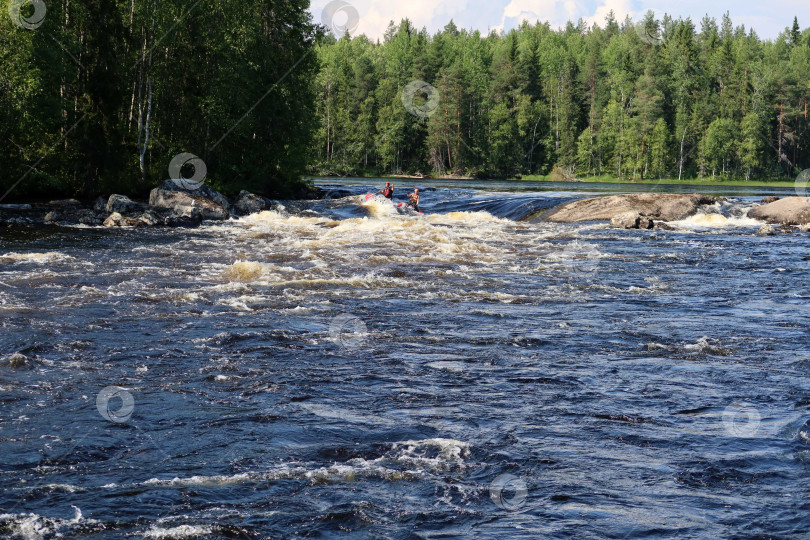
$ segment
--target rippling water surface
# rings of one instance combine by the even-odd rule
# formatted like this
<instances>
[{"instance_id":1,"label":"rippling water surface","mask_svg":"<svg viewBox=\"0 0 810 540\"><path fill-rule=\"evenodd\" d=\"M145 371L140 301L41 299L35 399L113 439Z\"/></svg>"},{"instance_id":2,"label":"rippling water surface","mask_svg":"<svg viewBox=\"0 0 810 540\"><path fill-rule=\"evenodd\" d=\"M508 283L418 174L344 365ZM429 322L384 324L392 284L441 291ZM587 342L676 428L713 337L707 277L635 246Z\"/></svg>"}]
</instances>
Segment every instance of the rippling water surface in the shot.
<instances>
[{"instance_id":1,"label":"rippling water surface","mask_svg":"<svg viewBox=\"0 0 810 540\"><path fill-rule=\"evenodd\" d=\"M372 186L356 181L326 186L332 198L191 230L44 229L0 231L0 535L30 538L673 538L808 538L810 524L810 391L808 234L756 237L759 224L741 216L764 192L746 191L669 231L618 231L601 224L550 225L531 218L538 211L585 194L502 184L468 190L437 183L423 191L423 215L412 215L382 201L360 202Z\"/></svg>"}]
</instances>

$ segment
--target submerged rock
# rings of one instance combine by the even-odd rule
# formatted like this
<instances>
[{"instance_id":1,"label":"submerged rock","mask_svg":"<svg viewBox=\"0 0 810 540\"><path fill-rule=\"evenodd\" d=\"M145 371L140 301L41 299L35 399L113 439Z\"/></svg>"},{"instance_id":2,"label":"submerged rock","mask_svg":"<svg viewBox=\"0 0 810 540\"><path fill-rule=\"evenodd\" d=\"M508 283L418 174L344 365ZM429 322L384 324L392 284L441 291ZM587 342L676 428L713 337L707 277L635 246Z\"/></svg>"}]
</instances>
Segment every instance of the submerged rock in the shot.
<instances>
[{"instance_id":1,"label":"submerged rock","mask_svg":"<svg viewBox=\"0 0 810 540\"><path fill-rule=\"evenodd\" d=\"M17 352L10 355L0 358L0 365L4 364L12 368L18 368L26 366L29 362L29 359L24 355L18 352Z\"/></svg>"},{"instance_id":2,"label":"submerged rock","mask_svg":"<svg viewBox=\"0 0 810 540\"><path fill-rule=\"evenodd\" d=\"M695 214L701 206L713 204L724 199L718 197L701 194L674 194L642 193L596 197L572 202L553 209L542 217L546 221L565 223L570 223L586 221L610 221L622 215L633 213L645 218L666 221L673 221L680 220Z\"/></svg>"},{"instance_id":3,"label":"submerged rock","mask_svg":"<svg viewBox=\"0 0 810 540\"><path fill-rule=\"evenodd\" d=\"M58 225L75 225L80 224L92 226L100 225L103 221L103 217L92 210L79 207L66 206L47 213L44 218L45 224Z\"/></svg>"},{"instance_id":4,"label":"submerged rock","mask_svg":"<svg viewBox=\"0 0 810 540\"><path fill-rule=\"evenodd\" d=\"M810 224L810 198L797 196L781 199L771 203L756 207L748 212L748 217L768 222L772 224L793 225L803 225Z\"/></svg>"},{"instance_id":5,"label":"submerged rock","mask_svg":"<svg viewBox=\"0 0 810 540\"><path fill-rule=\"evenodd\" d=\"M78 209L82 208L82 203L75 199L67 199L61 200L50 201L47 206L64 209L72 208L74 209Z\"/></svg>"},{"instance_id":6,"label":"submerged rock","mask_svg":"<svg viewBox=\"0 0 810 540\"><path fill-rule=\"evenodd\" d=\"M777 234L777 231L773 226L766 224L761 227L757 233L757 236L773 236Z\"/></svg>"}]
</instances>

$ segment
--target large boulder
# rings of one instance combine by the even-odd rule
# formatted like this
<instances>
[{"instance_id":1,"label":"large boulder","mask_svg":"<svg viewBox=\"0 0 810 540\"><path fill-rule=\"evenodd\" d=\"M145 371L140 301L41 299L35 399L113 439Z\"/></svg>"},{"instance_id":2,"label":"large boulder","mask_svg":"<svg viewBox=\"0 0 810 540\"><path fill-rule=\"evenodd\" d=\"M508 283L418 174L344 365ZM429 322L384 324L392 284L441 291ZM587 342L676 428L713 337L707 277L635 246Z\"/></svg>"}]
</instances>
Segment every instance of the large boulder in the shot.
<instances>
[{"instance_id":1,"label":"large boulder","mask_svg":"<svg viewBox=\"0 0 810 540\"><path fill-rule=\"evenodd\" d=\"M110 214L114 213L127 214L144 212L144 205L133 201L124 195L112 194L108 200L105 209L106 213Z\"/></svg>"},{"instance_id":2,"label":"large boulder","mask_svg":"<svg viewBox=\"0 0 810 540\"><path fill-rule=\"evenodd\" d=\"M229 200L223 195L217 191L203 184L187 180L165 180L159 189L166 191L185 193L192 196L208 200L230 211L231 204Z\"/></svg>"},{"instance_id":3,"label":"large boulder","mask_svg":"<svg viewBox=\"0 0 810 540\"><path fill-rule=\"evenodd\" d=\"M152 190L150 194L149 205L155 208L172 210L175 216L195 220L199 218L209 220L224 220L229 218L228 208L200 195L182 191L166 190L162 188L157 188Z\"/></svg>"},{"instance_id":4,"label":"large boulder","mask_svg":"<svg viewBox=\"0 0 810 540\"><path fill-rule=\"evenodd\" d=\"M723 199L714 196L699 194L640 193L597 197L572 202L553 209L542 217L546 221L565 223L570 223L586 221L610 221L623 214L635 213L651 219L666 221L673 221L680 220L695 214L701 206L713 204Z\"/></svg>"},{"instance_id":5,"label":"large boulder","mask_svg":"<svg viewBox=\"0 0 810 540\"><path fill-rule=\"evenodd\" d=\"M810 197L788 197L771 203L756 207L749 211L748 217L768 222L773 224L792 225L804 225L810 223Z\"/></svg>"}]
</instances>

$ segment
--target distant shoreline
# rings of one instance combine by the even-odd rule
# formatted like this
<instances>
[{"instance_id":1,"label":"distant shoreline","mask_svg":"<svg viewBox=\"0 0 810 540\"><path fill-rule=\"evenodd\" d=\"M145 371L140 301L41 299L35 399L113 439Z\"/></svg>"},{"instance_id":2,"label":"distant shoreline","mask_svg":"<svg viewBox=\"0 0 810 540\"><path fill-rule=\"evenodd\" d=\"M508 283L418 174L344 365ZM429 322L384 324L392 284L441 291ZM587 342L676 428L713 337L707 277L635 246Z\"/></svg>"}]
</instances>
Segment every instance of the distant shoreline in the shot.
<instances>
[{"instance_id":1,"label":"distant shoreline","mask_svg":"<svg viewBox=\"0 0 810 540\"><path fill-rule=\"evenodd\" d=\"M488 179L477 179L470 176L452 175L384 175L371 176L365 175L351 176L312 176L306 178L320 180L333 179L338 180L342 178L359 178L393 180L444 180L488 182L486 181L541 182L568 184L600 183L611 184L646 185L678 185L744 187L795 187L795 181L779 180L755 180L751 181L735 180L714 180L686 179L640 180L636 181L603 176L570 180L557 180L548 175L528 175L520 178Z\"/></svg>"}]
</instances>

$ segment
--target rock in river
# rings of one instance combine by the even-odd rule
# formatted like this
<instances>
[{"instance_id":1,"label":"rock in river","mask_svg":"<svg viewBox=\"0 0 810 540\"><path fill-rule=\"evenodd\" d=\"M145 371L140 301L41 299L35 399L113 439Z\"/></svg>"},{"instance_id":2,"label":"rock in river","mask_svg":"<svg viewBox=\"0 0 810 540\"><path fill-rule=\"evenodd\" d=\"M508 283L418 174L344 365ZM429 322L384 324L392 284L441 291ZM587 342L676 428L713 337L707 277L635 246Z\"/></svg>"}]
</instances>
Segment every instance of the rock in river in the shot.
<instances>
[{"instance_id":1,"label":"rock in river","mask_svg":"<svg viewBox=\"0 0 810 540\"><path fill-rule=\"evenodd\" d=\"M563 223L570 223L586 221L609 221L623 214L635 213L646 218L667 221L674 221L686 218L696 213L701 206L713 204L723 199L714 196L698 194L637 193L608 196L604 196L575 201L555 208L543 216L544 221Z\"/></svg>"},{"instance_id":2,"label":"rock in river","mask_svg":"<svg viewBox=\"0 0 810 540\"><path fill-rule=\"evenodd\" d=\"M810 223L810 198L806 197L788 197L771 203L756 207L749 211L748 217L764 221L775 224L792 225L804 225Z\"/></svg>"},{"instance_id":3,"label":"rock in river","mask_svg":"<svg viewBox=\"0 0 810 540\"><path fill-rule=\"evenodd\" d=\"M244 216L260 212L271 208L274 206L273 201L257 195L248 192L243 190L239 194L233 206L234 213L239 216Z\"/></svg>"},{"instance_id":4,"label":"rock in river","mask_svg":"<svg viewBox=\"0 0 810 540\"><path fill-rule=\"evenodd\" d=\"M143 224L137 219L131 218L123 216L120 213L114 212L103 222L103 225L108 228L113 227L133 227L138 226Z\"/></svg>"},{"instance_id":5,"label":"rock in river","mask_svg":"<svg viewBox=\"0 0 810 540\"><path fill-rule=\"evenodd\" d=\"M133 201L124 195L112 194L108 200L105 209L108 214L114 213L127 214L144 212L144 205Z\"/></svg>"},{"instance_id":6,"label":"rock in river","mask_svg":"<svg viewBox=\"0 0 810 540\"><path fill-rule=\"evenodd\" d=\"M224 220L229 218L228 208L201 195L202 193L167 190L162 187L151 190L149 203L152 207L172 210L176 216L193 219L198 216L207 220Z\"/></svg>"},{"instance_id":7,"label":"rock in river","mask_svg":"<svg viewBox=\"0 0 810 540\"><path fill-rule=\"evenodd\" d=\"M638 212L627 212L611 218L611 226L626 229L652 229L655 225L654 220L650 217Z\"/></svg>"}]
</instances>

